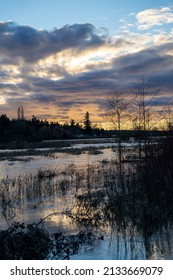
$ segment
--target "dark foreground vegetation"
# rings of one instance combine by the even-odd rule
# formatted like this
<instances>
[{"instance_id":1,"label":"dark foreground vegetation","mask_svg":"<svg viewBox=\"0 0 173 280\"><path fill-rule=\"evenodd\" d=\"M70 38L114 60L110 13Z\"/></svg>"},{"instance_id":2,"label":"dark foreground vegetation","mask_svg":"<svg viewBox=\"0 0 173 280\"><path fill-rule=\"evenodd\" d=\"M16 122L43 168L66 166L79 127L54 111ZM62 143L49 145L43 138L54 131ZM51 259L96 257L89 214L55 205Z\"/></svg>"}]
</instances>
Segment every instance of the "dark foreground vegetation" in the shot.
<instances>
[{"instance_id":1,"label":"dark foreground vegetation","mask_svg":"<svg viewBox=\"0 0 173 280\"><path fill-rule=\"evenodd\" d=\"M85 243L89 242L91 243L98 238L89 231L81 231L75 235L66 235L61 231L54 234L50 235L48 231L41 227L36 224L31 224L26 226L22 223L15 223L7 230L0 231L0 260L33 260L54 259L69 259L71 255L76 254L80 246Z\"/></svg>"},{"instance_id":2,"label":"dark foreground vegetation","mask_svg":"<svg viewBox=\"0 0 173 280\"><path fill-rule=\"evenodd\" d=\"M12 183L16 188L15 195L10 192L10 184L6 182L1 188L1 205L4 216L8 224L8 230L0 230L0 259L47 259L54 258L69 259L71 254L76 254L81 246L84 242L94 242L95 239L103 239L102 235L96 237L95 232L101 232L101 229L106 228L110 230L111 234L123 237L126 242L131 242L131 250L135 250L133 243L139 236L143 239L145 250L145 258L148 259L152 258L153 252L153 240L154 236L164 233L169 233L173 225L173 139L169 137L156 144L153 144L147 147L147 156L136 161L123 161L121 169L118 161L110 162L104 162L98 167L89 166L86 170L79 170L73 165L60 174L58 170L39 170L36 177L28 178L24 179L20 178ZM63 197L70 190L74 196L74 202L63 214L67 216L72 222L78 225L79 231L76 235L67 235L61 230L54 234L47 233L41 221L36 224L26 225L18 223L13 223L13 217L15 217L15 204L19 205L26 197L29 202L34 198L39 197L42 201L58 195ZM170 253L172 255L173 249L169 243Z\"/></svg>"}]
</instances>

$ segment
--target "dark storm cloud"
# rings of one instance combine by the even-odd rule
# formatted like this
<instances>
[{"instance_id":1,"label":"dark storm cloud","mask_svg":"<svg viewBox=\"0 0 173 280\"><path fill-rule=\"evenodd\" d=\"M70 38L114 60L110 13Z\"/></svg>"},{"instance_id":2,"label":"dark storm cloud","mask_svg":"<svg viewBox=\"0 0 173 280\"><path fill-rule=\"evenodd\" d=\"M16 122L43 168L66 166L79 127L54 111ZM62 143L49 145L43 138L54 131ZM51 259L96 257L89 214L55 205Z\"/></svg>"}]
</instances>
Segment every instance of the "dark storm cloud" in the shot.
<instances>
[{"instance_id":1,"label":"dark storm cloud","mask_svg":"<svg viewBox=\"0 0 173 280\"><path fill-rule=\"evenodd\" d=\"M44 30L37 30L31 27L27 26L21 26L13 22L0 22L0 48L1 54L9 55L11 57L15 57L15 56L23 58L25 61L30 62L40 59L52 54L71 48L77 48L78 50L92 47L97 46L104 45L105 41L104 36L97 34L96 30L93 25L88 23L82 24L67 25L61 28L50 31Z\"/></svg>"},{"instance_id":2,"label":"dark storm cloud","mask_svg":"<svg viewBox=\"0 0 173 280\"><path fill-rule=\"evenodd\" d=\"M47 95L35 93L31 94L33 95L29 95L28 99L32 101L32 100L37 101L41 103L50 103L50 102L52 103L56 101L56 96L51 94Z\"/></svg>"},{"instance_id":3,"label":"dark storm cloud","mask_svg":"<svg viewBox=\"0 0 173 280\"><path fill-rule=\"evenodd\" d=\"M63 79L54 83L54 87L58 91L63 92L74 92L78 93L87 92L91 94L96 92L102 95L105 91L105 93L112 92L116 89L125 89L130 88L134 86L134 82L140 81L142 74L148 79L152 78L152 85L171 89L173 86L173 80L172 76L173 70L173 57L170 55L160 53L153 48L147 49L147 50L138 52L133 54L128 54L120 57L113 60L108 69L96 69L68 78L69 80Z\"/></svg>"},{"instance_id":4,"label":"dark storm cloud","mask_svg":"<svg viewBox=\"0 0 173 280\"><path fill-rule=\"evenodd\" d=\"M173 101L173 96L172 98L166 97L161 97L157 98L153 98L153 100L151 100L149 105L152 106L159 106L157 107L163 106L172 105Z\"/></svg>"},{"instance_id":5,"label":"dark storm cloud","mask_svg":"<svg viewBox=\"0 0 173 280\"><path fill-rule=\"evenodd\" d=\"M49 31L43 30L39 30L26 26L20 26L11 22L5 23L0 23L0 64L7 66L0 70L0 75L1 79L0 86L3 96L7 97L7 102L13 105L13 98L18 97L14 102L27 103L34 103L43 105L51 103L58 106L64 110L64 114L74 106L78 107L88 104L97 105L101 117L107 107L105 99L117 89L123 89L125 94L132 93L129 89L133 89L135 82L140 81L142 74L146 79L151 78L153 88L160 88L159 96L163 98L159 100L153 100L157 106L165 103L166 95L171 95L173 87L173 56L168 54L173 52L173 43L168 43L157 46L148 47L144 50L120 56L113 59L102 63L95 63L91 60L87 65L87 71L76 74L69 74L65 64L61 65L55 60L53 64L47 67L43 62L43 69L37 64L37 60L67 49L72 48L76 51L91 48L97 46L104 46L108 45L113 47L111 40L98 34L94 27L90 24L76 24ZM32 62L19 64L17 72L13 74L9 67L19 58L22 58L26 62ZM131 44L124 39L119 39L114 44L115 49L124 48L125 44ZM59 80L52 79L56 73ZM43 71L42 75L39 76L39 71ZM17 78L20 78L18 83Z\"/></svg>"},{"instance_id":6,"label":"dark storm cloud","mask_svg":"<svg viewBox=\"0 0 173 280\"><path fill-rule=\"evenodd\" d=\"M172 75L173 67L173 56L164 53L159 51L159 48L152 48L154 47L135 53L122 56L113 60L112 67L112 71L114 71L114 77L117 77L117 85L120 87L129 87L133 86L133 82L140 81L142 75L149 79L150 77L152 80L152 85L156 86L160 86L164 88L167 87L172 87L173 83ZM171 44L169 49L172 50ZM164 49L164 45L160 48Z\"/></svg>"},{"instance_id":7,"label":"dark storm cloud","mask_svg":"<svg viewBox=\"0 0 173 280\"><path fill-rule=\"evenodd\" d=\"M105 104L101 103L101 99L113 93L115 89L125 89L125 93L128 93L128 89L134 87L134 82L140 81L142 75L152 79L152 85L155 87L161 87L160 94L162 94L163 90L172 91L173 85L172 73L173 69L173 58L169 55L160 54L151 48L145 51L141 51L137 53L122 56L113 60L112 63L108 69L99 69L72 76L69 76L56 81L45 78L26 76L23 82L18 85L21 90L25 92L29 91L31 93L27 99L31 101L35 100L41 103L49 103L58 104L64 108L68 108L74 106L75 104L84 105L83 97L87 102L90 101L97 103L101 109L105 109ZM6 86L1 83L2 88Z\"/></svg>"},{"instance_id":8,"label":"dark storm cloud","mask_svg":"<svg viewBox=\"0 0 173 280\"><path fill-rule=\"evenodd\" d=\"M84 105L88 104L88 100L82 101L73 100L71 101L66 101L60 102L57 104L61 107L69 108L67 107L73 107L77 105L77 106Z\"/></svg>"},{"instance_id":9,"label":"dark storm cloud","mask_svg":"<svg viewBox=\"0 0 173 280\"><path fill-rule=\"evenodd\" d=\"M27 83L27 78L25 82L26 83L22 83L22 88L25 88L25 84L27 89L28 89L28 82L30 82L30 88L32 87L34 89L38 92L39 91L45 91L43 92L49 91L54 92L54 94L62 95L64 93L65 95L72 94L76 94L79 96L83 96L84 92L89 94L93 92L101 90L101 91L105 90L110 89L113 87L115 81L114 80L114 73L113 69L109 69L111 70L97 70L84 73L73 76L69 76L57 81L51 80L47 78L44 78L30 77Z\"/></svg>"},{"instance_id":10,"label":"dark storm cloud","mask_svg":"<svg viewBox=\"0 0 173 280\"><path fill-rule=\"evenodd\" d=\"M68 107L73 106L76 102L82 105L84 101L80 99L86 96L86 102L90 99L95 100L100 104L101 108L105 107L100 100L107 95L111 95L115 89L125 89L126 94L129 88L134 88L134 82L140 81L142 75L149 79L150 77L152 80L152 86L157 87L161 87L161 91L164 89L171 90L173 87L172 70L173 72L173 60L172 56L162 54L160 56L154 49L148 49L148 50L139 52L134 54L131 54L114 59L110 68L101 70L102 69L95 70L72 76L56 81L51 80L47 78L29 77L21 86L22 88L27 90L30 83L30 90L37 92L30 95L30 99L39 101L43 103L48 102L56 103L58 99L62 107ZM64 100L68 97L68 101ZM75 99L72 102L71 99ZM99 100L98 95L101 99Z\"/></svg>"},{"instance_id":11,"label":"dark storm cloud","mask_svg":"<svg viewBox=\"0 0 173 280\"><path fill-rule=\"evenodd\" d=\"M114 60L114 62L113 67L118 70L121 74L125 75L132 74L136 74L144 72L153 73L153 74L164 69L168 69L170 66L172 69L172 64L173 60L172 56L166 55L160 55L156 50L150 49L136 53L127 55Z\"/></svg>"},{"instance_id":12,"label":"dark storm cloud","mask_svg":"<svg viewBox=\"0 0 173 280\"><path fill-rule=\"evenodd\" d=\"M8 83L0 83L0 89L6 89L10 90L17 89L17 85L12 84Z\"/></svg>"}]
</instances>

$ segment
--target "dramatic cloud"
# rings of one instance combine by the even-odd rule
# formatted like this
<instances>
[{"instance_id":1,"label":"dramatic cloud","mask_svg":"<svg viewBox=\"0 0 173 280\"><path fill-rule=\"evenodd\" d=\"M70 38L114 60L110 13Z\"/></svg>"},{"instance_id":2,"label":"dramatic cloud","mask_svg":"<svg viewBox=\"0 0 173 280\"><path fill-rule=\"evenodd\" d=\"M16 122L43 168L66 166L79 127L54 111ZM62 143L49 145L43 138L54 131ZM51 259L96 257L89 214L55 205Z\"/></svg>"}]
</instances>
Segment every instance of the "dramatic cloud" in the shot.
<instances>
[{"instance_id":1,"label":"dramatic cloud","mask_svg":"<svg viewBox=\"0 0 173 280\"><path fill-rule=\"evenodd\" d=\"M28 26L20 26L13 22L0 22L0 49L1 53L6 55L19 57L22 58L28 62L37 60L55 53L60 52L67 49L73 48L77 48L78 52L81 49L86 49L104 45L104 36L97 34L95 28L90 24L75 24L71 26L67 25L61 28L50 31L42 30L37 30Z\"/></svg>"},{"instance_id":2,"label":"dramatic cloud","mask_svg":"<svg viewBox=\"0 0 173 280\"><path fill-rule=\"evenodd\" d=\"M143 11L135 15L134 13L129 16L132 19L136 19L138 21L133 23L122 21L126 26L127 30L122 28L115 34L110 36L105 28L97 29L89 23L81 24L68 25L58 29L49 30L38 30L28 26L21 26L12 22L0 22L0 90L1 92L0 103L1 112L6 114L11 117L15 117L18 106L23 105L26 118L35 115L41 118L49 118L49 120L64 121L72 118L78 122L82 121L86 111L89 111L92 119L92 116L96 122L106 121L103 117L107 106L107 98L113 93L115 89L121 89L126 96L131 93L135 82L140 80L142 75L148 78L152 78L152 86L155 88L160 88L159 94L153 102L156 102L157 107L161 106L168 98L173 102L172 94L173 82L172 76L173 70L173 30L167 31L163 29L155 31L148 30L155 26L160 26L173 22L173 17L172 10L166 7L158 10L152 9ZM158 97L162 98L158 102Z\"/></svg>"}]
</instances>

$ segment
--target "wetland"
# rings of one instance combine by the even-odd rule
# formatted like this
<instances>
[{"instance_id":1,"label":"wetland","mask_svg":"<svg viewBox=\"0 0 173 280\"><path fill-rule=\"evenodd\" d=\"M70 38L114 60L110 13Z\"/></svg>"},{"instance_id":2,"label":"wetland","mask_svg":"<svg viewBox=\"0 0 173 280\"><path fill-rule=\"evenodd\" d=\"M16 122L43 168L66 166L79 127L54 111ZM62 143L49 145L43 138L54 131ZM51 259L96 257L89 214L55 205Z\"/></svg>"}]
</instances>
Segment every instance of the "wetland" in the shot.
<instances>
[{"instance_id":1,"label":"wetland","mask_svg":"<svg viewBox=\"0 0 173 280\"><path fill-rule=\"evenodd\" d=\"M1 250L0 255L1 259L116 259L173 259L172 232L173 208L172 198L173 196L172 183L172 140L158 144L153 143L149 151L149 155L147 159L137 157L138 141L124 141L121 145L123 155L120 169L118 157L118 145L114 139L89 140L64 141L57 148L57 143L50 141L52 147L46 145L32 149L2 150L0 154L0 236ZM39 244L36 249L34 243Z\"/></svg>"}]
</instances>

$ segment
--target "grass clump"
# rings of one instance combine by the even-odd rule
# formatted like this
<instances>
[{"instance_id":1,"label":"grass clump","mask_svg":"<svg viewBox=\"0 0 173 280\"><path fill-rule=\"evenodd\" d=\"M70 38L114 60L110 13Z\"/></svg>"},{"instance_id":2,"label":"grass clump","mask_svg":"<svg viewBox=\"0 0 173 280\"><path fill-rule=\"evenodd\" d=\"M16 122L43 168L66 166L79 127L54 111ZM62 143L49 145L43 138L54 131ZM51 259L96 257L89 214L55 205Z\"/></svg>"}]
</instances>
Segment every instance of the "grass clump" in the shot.
<instances>
[{"instance_id":1,"label":"grass clump","mask_svg":"<svg viewBox=\"0 0 173 280\"><path fill-rule=\"evenodd\" d=\"M75 235L70 235L64 234L61 230L56 233L51 235L49 232L42 227L38 226L41 223L36 224L35 223L25 226L24 223L15 223L6 230L0 230L0 260L33 260L56 259L70 259L70 256L77 253L79 249L82 244L95 241L97 237L90 231L81 231Z\"/></svg>"},{"instance_id":2,"label":"grass clump","mask_svg":"<svg viewBox=\"0 0 173 280\"><path fill-rule=\"evenodd\" d=\"M15 223L6 230L4 230L0 231L0 259L3 260L21 260L19 259L26 260L41 260L45 259L49 252L51 241L50 237L47 231L44 229L36 227L35 224L30 225L26 226L23 224Z\"/></svg>"}]
</instances>

